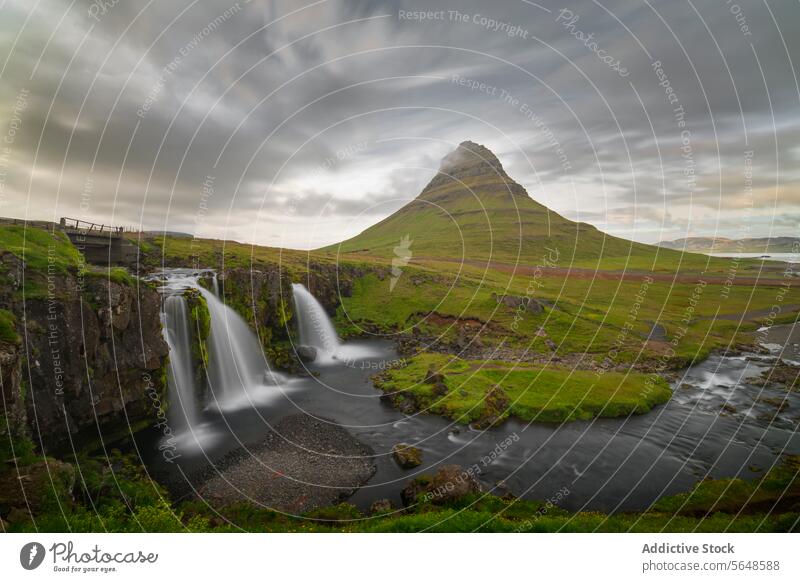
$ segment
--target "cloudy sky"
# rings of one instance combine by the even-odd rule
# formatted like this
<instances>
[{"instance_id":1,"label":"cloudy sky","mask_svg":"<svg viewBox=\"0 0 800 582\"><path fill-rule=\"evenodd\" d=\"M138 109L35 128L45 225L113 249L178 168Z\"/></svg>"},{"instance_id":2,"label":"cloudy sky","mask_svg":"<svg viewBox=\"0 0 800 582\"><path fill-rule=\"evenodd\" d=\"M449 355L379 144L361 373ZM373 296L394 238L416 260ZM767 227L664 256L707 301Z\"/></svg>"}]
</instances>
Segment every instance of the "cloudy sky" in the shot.
<instances>
[{"instance_id":1,"label":"cloudy sky","mask_svg":"<svg viewBox=\"0 0 800 582\"><path fill-rule=\"evenodd\" d=\"M0 215L50 220L65 216L294 248L312 248L352 236L413 199L436 171L440 158L465 139L490 147L533 198L568 217L589 222L608 232L646 242L696 235L749 236L800 235L800 89L800 3L793 0L742 1L710 0L433 1L292 1L0 0Z\"/></svg>"}]
</instances>

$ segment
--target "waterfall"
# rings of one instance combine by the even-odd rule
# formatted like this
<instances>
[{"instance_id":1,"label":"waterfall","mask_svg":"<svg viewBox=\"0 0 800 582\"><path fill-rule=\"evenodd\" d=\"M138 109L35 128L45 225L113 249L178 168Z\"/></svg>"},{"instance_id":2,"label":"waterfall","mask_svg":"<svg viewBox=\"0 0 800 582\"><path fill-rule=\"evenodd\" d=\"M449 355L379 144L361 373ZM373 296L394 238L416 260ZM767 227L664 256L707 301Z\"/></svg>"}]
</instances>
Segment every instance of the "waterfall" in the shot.
<instances>
[{"instance_id":1,"label":"waterfall","mask_svg":"<svg viewBox=\"0 0 800 582\"><path fill-rule=\"evenodd\" d=\"M217 275L215 272L213 275L212 282L212 286L214 295L218 298L220 297L219 289L219 285Z\"/></svg>"},{"instance_id":2,"label":"waterfall","mask_svg":"<svg viewBox=\"0 0 800 582\"><path fill-rule=\"evenodd\" d=\"M176 429L182 429L195 426L197 422L197 392L191 359L192 347L191 343L192 335L189 326L188 308L184 297L176 294L167 296L164 302L163 319L165 339L168 345L170 356L167 380L169 399L172 404L170 408L170 419L174 424Z\"/></svg>"},{"instance_id":3,"label":"waterfall","mask_svg":"<svg viewBox=\"0 0 800 582\"><path fill-rule=\"evenodd\" d=\"M274 395L262 389L266 387L274 387L287 381L286 377L270 369L257 338L238 313L223 303L214 293L203 288L197 287L206 300L210 314L211 328L209 340L209 378L211 391L220 409L234 408L262 400L261 397Z\"/></svg>"},{"instance_id":4,"label":"waterfall","mask_svg":"<svg viewBox=\"0 0 800 582\"><path fill-rule=\"evenodd\" d=\"M325 362L335 359L340 347L340 341L330 319L322 306L312 294L301 284L292 284L293 295L298 322L298 329L301 344L315 348L317 352L317 361Z\"/></svg>"},{"instance_id":5,"label":"waterfall","mask_svg":"<svg viewBox=\"0 0 800 582\"><path fill-rule=\"evenodd\" d=\"M194 365L192 358L192 337L188 307L182 292L188 289L196 289L206 301L210 317L210 334L208 339L209 357L207 375L209 386L209 408L227 410L267 403L280 393L280 388L289 383L288 378L270 369L257 338L242 318L219 299L216 274L213 280L214 291L210 291L199 284L200 275L180 270L175 270L161 275L162 291L165 295L163 313L165 338L170 349L170 370L168 376L171 403L178 403L182 414L175 420L176 428L194 429L198 420L198 388L195 384Z\"/></svg>"}]
</instances>

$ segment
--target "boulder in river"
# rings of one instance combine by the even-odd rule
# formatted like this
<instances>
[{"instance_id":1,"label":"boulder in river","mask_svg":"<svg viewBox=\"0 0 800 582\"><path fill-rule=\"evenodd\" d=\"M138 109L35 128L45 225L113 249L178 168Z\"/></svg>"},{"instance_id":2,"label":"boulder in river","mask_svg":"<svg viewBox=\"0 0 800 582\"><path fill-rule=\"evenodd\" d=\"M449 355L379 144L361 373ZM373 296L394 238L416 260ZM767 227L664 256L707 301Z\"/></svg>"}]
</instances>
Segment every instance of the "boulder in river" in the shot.
<instances>
[{"instance_id":1,"label":"boulder in river","mask_svg":"<svg viewBox=\"0 0 800 582\"><path fill-rule=\"evenodd\" d=\"M385 499L380 499L372 503L370 507L370 515L378 515L390 513L394 510L394 505L390 500L383 498Z\"/></svg>"},{"instance_id":2,"label":"boulder in river","mask_svg":"<svg viewBox=\"0 0 800 582\"><path fill-rule=\"evenodd\" d=\"M400 494L405 506L418 502L429 502L439 505L458 500L468 494L482 492L482 487L471 471L465 469L458 465L447 465L440 468L434 476L425 475L409 482Z\"/></svg>"},{"instance_id":3,"label":"boulder in river","mask_svg":"<svg viewBox=\"0 0 800 582\"><path fill-rule=\"evenodd\" d=\"M297 356L304 362L308 363L316 360L317 356L317 350L314 346L299 345L296 349Z\"/></svg>"},{"instance_id":4,"label":"boulder in river","mask_svg":"<svg viewBox=\"0 0 800 582\"><path fill-rule=\"evenodd\" d=\"M400 443L393 446L392 451L394 457L399 466L405 469L410 469L419 466L422 462L422 453L421 449L405 443Z\"/></svg>"}]
</instances>

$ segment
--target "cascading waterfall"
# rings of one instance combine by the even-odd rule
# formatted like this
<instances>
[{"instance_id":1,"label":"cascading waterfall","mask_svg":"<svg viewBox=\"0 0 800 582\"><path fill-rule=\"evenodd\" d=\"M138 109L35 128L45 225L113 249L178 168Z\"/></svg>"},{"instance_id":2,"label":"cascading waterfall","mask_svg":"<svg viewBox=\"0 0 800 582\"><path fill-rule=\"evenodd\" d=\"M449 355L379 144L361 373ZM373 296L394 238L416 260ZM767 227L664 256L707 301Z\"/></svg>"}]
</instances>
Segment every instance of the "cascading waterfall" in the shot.
<instances>
[{"instance_id":1,"label":"cascading waterfall","mask_svg":"<svg viewBox=\"0 0 800 582\"><path fill-rule=\"evenodd\" d=\"M292 284L293 295L298 321L298 329L301 344L315 348L317 352L317 361L324 362L335 359L340 349L340 341L331 321L321 304L317 300L302 284Z\"/></svg>"},{"instance_id":2,"label":"cascading waterfall","mask_svg":"<svg viewBox=\"0 0 800 582\"><path fill-rule=\"evenodd\" d=\"M196 289L206 301L210 317L210 334L208 339L209 357L207 376L209 387L208 408L227 410L266 403L279 394L279 388L290 382L285 376L271 370L255 335L239 315L219 299L216 275L212 278L214 291L210 291L199 284L199 274L176 270L162 275L161 279L165 281L161 291L165 294L163 314L164 334L170 350L170 367L168 381L171 403L178 403L179 414L173 414L175 429L188 429L194 432L199 423L198 396L192 352L192 337L188 305L182 293L188 289Z\"/></svg>"},{"instance_id":3,"label":"cascading waterfall","mask_svg":"<svg viewBox=\"0 0 800 582\"><path fill-rule=\"evenodd\" d=\"M192 337L189 325L188 309L185 298L181 295L174 294L166 297L164 302L163 319L165 339L169 347L170 356L168 372L168 386L169 398L172 405L170 409L170 419L176 430L196 426L198 414L196 399L197 391L191 360L191 343Z\"/></svg>"},{"instance_id":4,"label":"cascading waterfall","mask_svg":"<svg viewBox=\"0 0 800 582\"><path fill-rule=\"evenodd\" d=\"M214 293L198 286L200 292L206 300L210 314L211 328L209 340L209 378L211 391L219 409L228 409L259 402L276 394L264 388L277 386L289 381L284 375L271 370L255 335L238 313L223 303Z\"/></svg>"}]
</instances>

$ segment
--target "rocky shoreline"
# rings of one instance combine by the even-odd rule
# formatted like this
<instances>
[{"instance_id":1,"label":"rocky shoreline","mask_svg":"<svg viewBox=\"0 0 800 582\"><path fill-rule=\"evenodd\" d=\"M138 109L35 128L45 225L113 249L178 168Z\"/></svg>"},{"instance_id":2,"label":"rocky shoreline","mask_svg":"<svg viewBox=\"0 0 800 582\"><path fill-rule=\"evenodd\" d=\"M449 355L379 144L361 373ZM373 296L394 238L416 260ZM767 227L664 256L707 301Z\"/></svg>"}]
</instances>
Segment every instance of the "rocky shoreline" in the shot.
<instances>
[{"instance_id":1,"label":"rocky shoreline","mask_svg":"<svg viewBox=\"0 0 800 582\"><path fill-rule=\"evenodd\" d=\"M261 444L246 451L238 451L217 465L217 473L197 489L197 497L215 507L220 507L244 501L266 508L298 515L319 508L336 504L350 496L373 476L376 470L373 450L353 437L344 429L325 419L318 419L302 414L295 414L280 421Z\"/></svg>"}]
</instances>

